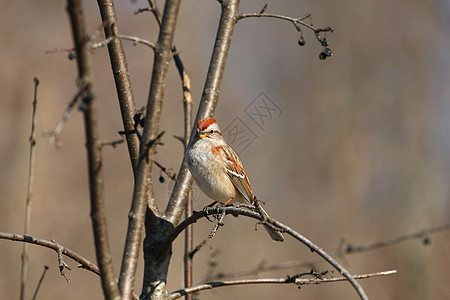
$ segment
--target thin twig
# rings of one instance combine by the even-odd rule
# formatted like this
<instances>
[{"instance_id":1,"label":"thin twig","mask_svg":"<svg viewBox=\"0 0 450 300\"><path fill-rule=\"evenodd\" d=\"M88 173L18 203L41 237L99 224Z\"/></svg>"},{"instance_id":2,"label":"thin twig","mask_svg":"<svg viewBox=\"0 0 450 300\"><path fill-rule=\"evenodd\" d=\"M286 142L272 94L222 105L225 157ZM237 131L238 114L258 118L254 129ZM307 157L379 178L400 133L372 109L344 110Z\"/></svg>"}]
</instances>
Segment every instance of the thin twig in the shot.
<instances>
[{"instance_id":1,"label":"thin twig","mask_svg":"<svg viewBox=\"0 0 450 300\"><path fill-rule=\"evenodd\" d=\"M47 271L48 271L49 267L45 265L44 268L44 270L41 276L37 286L33 295L32 300L35 300L38 292L43 281Z\"/></svg>"},{"instance_id":2,"label":"thin twig","mask_svg":"<svg viewBox=\"0 0 450 300\"><path fill-rule=\"evenodd\" d=\"M121 144L126 140L122 138L123 139L120 139L112 141L102 141L102 147L106 146L110 146L114 148L118 147L116 146L120 144Z\"/></svg>"},{"instance_id":3,"label":"thin twig","mask_svg":"<svg viewBox=\"0 0 450 300\"><path fill-rule=\"evenodd\" d=\"M155 160L152 162L155 163L161 171L167 175L171 180L176 180L176 173L172 172L171 170L166 168L159 163Z\"/></svg>"},{"instance_id":4,"label":"thin twig","mask_svg":"<svg viewBox=\"0 0 450 300\"><path fill-rule=\"evenodd\" d=\"M368 251L374 250L375 249L387 247L396 244L406 241L416 239L426 238L428 235L450 229L450 223L446 224L416 232L411 234L395 237L384 241L358 246L354 246L350 244L347 245L343 254L350 254Z\"/></svg>"},{"instance_id":5,"label":"thin twig","mask_svg":"<svg viewBox=\"0 0 450 300\"><path fill-rule=\"evenodd\" d=\"M81 96L81 90L78 90L74 96L69 103L62 117L56 127L55 130L45 133L45 136L49 136L50 137L49 142L51 143L55 143L56 147L61 147L63 146L63 142L61 140L61 133L63 129L65 124L69 118L74 108Z\"/></svg>"},{"instance_id":6,"label":"thin twig","mask_svg":"<svg viewBox=\"0 0 450 300\"><path fill-rule=\"evenodd\" d=\"M91 68L91 63L88 42L86 38L85 21L81 0L68 0L67 9L69 14L73 40L77 55L78 81L82 99L82 109L84 118L88 166L90 201L91 212L90 213L94 237L97 260L101 271L101 281L104 295L106 299L120 299L120 295L117 282L114 273L111 254L108 237L106 222L104 202L104 192L102 166L102 149L99 134L97 109L92 79Z\"/></svg>"},{"instance_id":7,"label":"thin twig","mask_svg":"<svg viewBox=\"0 0 450 300\"><path fill-rule=\"evenodd\" d=\"M251 13L239 14L236 16L236 20L238 21L242 19L247 18L255 17L259 18L263 17L274 18L285 20L291 22L295 27L298 31L302 31L300 26L303 26L312 30L314 31L318 30L316 28L309 24L302 21L312 16L309 14L303 15L305 16L295 18L282 15L267 13L265 13L265 10L258 13Z\"/></svg>"},{"instance_id":8,"label":"thin twig","mask_svg":"<svg viewBox=\"0 0 450 300\"><path fill-rule=\"evenodd\" d=\"M317 28L310 24L304 22L305 19L312 18L310 14L303 15L305 16L295 18L277 14L265 13L265 10L258 13L253 13L237 14L236 21L246 18L250 18L254 17L259 18L263 17L280 19L291 22L293 24L297 31L301 32L301 26L305 27L313 31L318 41L322 42L321 38L319 34L322 32L333 32L333 29L331 27L321 28Z\"/></svg>"},{"instance_id":9,"label":"thin twig","mask_svg":"<svg viewBox=\"0 0 450 300\"><path fill-rule=\"evenodd\" d=\"M16 234L12 233L0 232L0 239L5 239L9 240L14 241L29 243L38 245L58 251L61 248L62 254L74 260L80 264L82 268L92 272L100 276L100 271L98 267L93 263L72 250L60 245L60 244L50 241L25 235Z\"/></svg>"},{"instance_id":10,"label":"thin twig","mask_svg":"<svg viewBox=\"0 0 450 300\"><path fill-rule=\"evenodd\" d=\"M35 163L36 145L35 132L37 116L36 110L37 104L37 90L39 82L39 79L35 77L34 80L34 95L32 105L32 112L31 133L29 138L30 146L30 151L28 173L27 196L25 206L25 216L24 235L28 234L31 222L31 213L32 201L33 189L34 175ZM20 299L23 300L25 296L26 281L27 277L29 245L25 243L23 244L21 272L20 291Z\"/></svg>"},{"instance_id":11,"label":"thin twig","mask_svg":"<svg viewBox=\"0 0 450 300\"><path fill-rule=\"evenodd\" d=\"M170 299L177 299L185 295L201 291L215 288L219 287L236 285L265 284L295 284L299 286L304 285L318 284L327 283L332 283L342 281L347 281L347 278L343 277L329 278L321 278L304 279L296 278L293 280L289 278L276 278L254 279L247 279L237 280L223 281L209 282L202 284L197 285L193 287L176 291L170 294ZM390 270L388 271L358 275L353 275L353 278L358 280L381 276L396 274L398 272L395 270Z\"/></svg>"},{"instance_id":12,"label":"thin twig","mask_svg":"<svg viewBox=\"0 0 450 300\"><path fill-rule=\"evenodd\" d=\"M93 43L95 42L90 43L91 50L92 49L97 49L103 47L104 47L112 42L116 39L118 39L132 41L134 45L142 44L148 46L154 50L155 50L155 44L147 40L138 37L126 35L124 35L118 34L120 35L111 36L102 41Z\"/></svg>"},{"instance_id":13,"label":"thin twig","mask_svg":"<svg viewBox=\"0 0 450 300\"><path fill-rule=\"evenodd\" d=\"M215 208L203 210L199 212L195 212L193 216L179 224L173 231L170 236L170 241L175 240L178 235L189 225L208 215L212 215L220 213L236 215L242 215L256 219L264 222L264 225L269 226L273 226L273 228L290 235L308 247L311 252L315 252L340 272L347 279L357 292L361 299L368 299L367 296L361 286L356 281L349 272L330 255L302 235L291 228L272 218L263 219L260 214L249 210L232 207L217 207ZM168 248L170 244L164 246Z\"/></svg>"}]
</instances>

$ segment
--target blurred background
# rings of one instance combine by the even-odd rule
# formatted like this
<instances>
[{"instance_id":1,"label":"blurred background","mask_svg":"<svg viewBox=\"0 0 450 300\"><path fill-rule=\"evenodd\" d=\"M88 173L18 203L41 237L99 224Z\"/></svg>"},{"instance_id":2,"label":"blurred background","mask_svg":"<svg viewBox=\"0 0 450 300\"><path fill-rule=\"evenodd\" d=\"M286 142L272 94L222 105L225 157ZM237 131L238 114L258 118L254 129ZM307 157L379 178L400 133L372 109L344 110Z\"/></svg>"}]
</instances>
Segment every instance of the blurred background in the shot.
<instances>
[{"instance_id":1,"label":"blurred background","mask_svg":"<svg viewBox=\"0 0 450 300\"><path fill-rule=\"evenodd\" d=\"M258 12L268 2L267 12L296 17L311 13L316 27L331 26L336 32L326 35L334 55L323 62L318 57L322 49L311 31L304 30L305 47L297 46L299 34L291 23L273 19L243 19L236 27L215 116L231 143L239 152L256 195L267 202L265 207L272 216L295 229L329 252L335 252L343 241L356 246L379 241L447 223L450 218L450 114L449 1L385 1L241 0L240 12ZM56 148L43 134L54 129L76 90L76 67L66 52L46 53L53 50L73 47L64 1L42 1L5 0L0 3L0 125L3 135L0 144L0 231L23 233L27 180L34 76L39 77L36 169L30 235L48 240L53 239L93 261L95 257L89 212L86 157L82 116L75 110L62 133L63 148ZM341 261L350 272L358 274L397 269L396 275L360 281L371 299L450 299L449 281L446 276L450 262L450 233L446 231L429 236L430 245L414 240L386 248L348 256ZM195 257L194 282L202 282L210 272L229 272L289 261L318 260L307 248L289 238L283 244L271 242L264 230L254 231L254 221L244 218L225 217L225 224ZM175 40L186 68L191 76L195 110L201 96L220 13L218 1L195 1L182 2ZM66 271L70 284L59 275L56 252L31 244L26 298L31 298L45 265L50 266L37 299L99 299L103 298L99 277L77 268L73 261L65 259L73 271ZM108 227L116 275L120 268L133 182L126 146L104 148L104 171ZM317 286L269 285L229 287L200 292L198 299L272 299L282 294L284 299L357 299L356 293L347 282ZM171 63L160 129L167 131L155 160L177 173L183 154L182 144L171 136L183 133L183 112L181 86L175 66ZM99 105L101 137L106 140L116 140L122 128L117 99L106 48L93 51L95 89ZM124 41L137 108L146 103L153 60L152 49ZM3 240L0 244L0 299L18 299L22 243ZM121 33L156 41L157 25L150 12L133 16L133 11L147 6L147 1L115 1ZM182 287L183 237L175 242L168 282L169 292ZM246 277L283 277L315 268L319 271L332 270L328 264L320 264L257 274ZM88 30L92 33L102 24L95 1L84 1ZM154 166L155 191L161 210L167 203L171 181L157 182L161 172ZM202 219L195 227L195 244L201 243L214 225ZM194 207L198 210L211 202L198 192L194 197ZM137 274L137 292L141 289L142 263ZM239 138L232 134L243 130L247 135Z\"/></svg>"}]
</instances>

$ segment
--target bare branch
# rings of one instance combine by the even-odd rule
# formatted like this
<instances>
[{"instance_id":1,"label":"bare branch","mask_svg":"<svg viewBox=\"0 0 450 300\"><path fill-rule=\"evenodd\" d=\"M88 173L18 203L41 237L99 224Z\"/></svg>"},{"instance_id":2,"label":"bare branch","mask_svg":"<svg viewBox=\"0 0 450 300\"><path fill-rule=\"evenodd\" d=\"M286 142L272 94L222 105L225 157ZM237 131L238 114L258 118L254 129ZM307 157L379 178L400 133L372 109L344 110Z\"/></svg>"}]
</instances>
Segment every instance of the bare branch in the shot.
<instances>
[{"instance_id":1,"label":"bare branch","mask_svg":"<svg viewBox=\"0 0 450 300\"><path fill-rule=\"evenodd\" d=\"M411 234L403 235L383 241L360 246L354 246L350 244L341 246L339 247L338 251L331 254L334 258L339 258L353 254L391 246L395 244L415 239L422 239L425 244L429 243L429 235L444 231L450 229L450 223L422 230ZM207 281L215 279L219 279L236 277L252 275L256 275L263 272L296 268L309 266L323 263L323 260L317 259L302 261L296 260L288 261L267 265L262 261L257 267L248 269L236 270L225 272L219 272L215 274L210 273L206 278Z\"/></svg>"},{"instance_id":2,"label":"bare branch","mask_svg":"<svg viewBox=\"0 0 450 300\"><path fill-rule=\"evenodd\" d=\"M180 4L180 0L168 0L165 5L164 14L154 55L154 63L145 119L144 128L140 149L140 157L139 159L133 195L132 205L130 210L127 235L119 280L119 285L121 293L123 299L130 299L133 293L136 269L143 229L145 212L148 207L153 215L158 216L160 215L156 202L153 196L153 189L151 180L152 162L155 152L155 143L151 142L156 140L159 131L160 119L169 63L172 56L171 50L178 12ZM150 291L153 280L152 272L160 272L151 267L149 268L147 264L149 257L144 256L146 263L144 274L143 294L145 295ZM162 273L156 276L159 283L157 285L158 289L164 289L165 279L161 279Z\"/></svg>"},{"instance_id":3,"label":"bare branch","mask_svg":"<svg viewBox=\"0 0 450 300\"><path fill-rule=\"evenodd\" d=\"M114 35L116 36L111 36L102 41L93 43L90 43L90 47L93 49L97 49L105 46L109 44L115 40L116 39L118 39L132 41L134 45L141 44L148 46L154 50L155 50L155 44L147 40L138 37L126 35Z\"/></svg>"},{"instance_id":4,"label":"bare branch","mask_svg":"<svg viewBox=\"0 0 450 300\"><path fill-rule=\"evenodd\" d=\"M30 146L29 166L28 170L28 174L27 195L25 206L25 216L24 235L28 234L31 222L31 209L33 189L34 175L35 162L36 146L35 133L37 114L36 115L37 97L37 90L39 82L39 79L35 77L34 80L34 95L32 105L32 112L31 133L29 138ZM28 255L29 249L28 244L25 243L23 244L21 272L20 291L20 299L23 300L25 297L25 291L27 275L28 263Z\"/></svg>"},{"instance_id":5,"label":"bare branch","mask_svg":"<svg viewBox=\"0 0 450 300\"><path fill-rule=\"evenodd\" d=\"M174 60L181 79L182 85L183 94L184 112L184 131L184 140L183 142L186 149L188 144L192 126L191 115L192 117L192 104L193 102L191 92L191 82L190 77L186 70L176 47L174 43L172 46L172 52L174 56ZM151 11L153 14L159 26L161 26L162 18L159 9L155 0L148 0L149 8L145 9L141 9L136 12L139 13L145 11Z\"/></svg>"},{"instance_id":6,"label":"bare branch","mask_svg":"<svg viewBox=\"0 0 450 300\"><path fill-rule=\"evenodd\" d=\"M406 241L414 239L418 239L427 238L428 235L450 229L450 223L446 224L416 232L411 234L395 237L384 241L358 246L354 246L350 244L347 245L342 255L363 252L386 247ZM423 243L428 243L426 239Z\"/></svg>"},{"instance_id":7,"label":"bare branch","mask_svg":"<svg viewBox=\"0 0 450 300\"><path fill-rule=\"evenodd\" d=\"M108 238L104 204L104 199L102 165L102 149L99 134L97 115L97 110L92 80L90 55L88 50L87 37L85 27L85 23L81 0L68 0L67 8L70 18L73 39L77 55L78 81L82 99L82 109L84 118L86 137L86 143L88 163L89 186L91 207L91 217L95 243L97 260L101 271L101 279L104 295L106 299L119 299L120 295L113 269L112 261ZM64 269L60 267L61 272Z\"/></svg>"},{"instance_id":8,"label":"bare branch","mask_svg":"<svg viewBox=\"0 0 450 300\"><path fill-rule=\"evenodd\" d=\"M58 147L62 147L63 143L60 138L63 129L65 124L70 116L74 108L81 96L81 90L78 90L77 92L71 100L68 105L61 119L57 125L55 129L55 130L45 133L44 136L48 136L50 137L49 141L50 143L54 143Z\"/></svg>"},{"instance_id":9,"label":"bare branch","mask_svg":"<svg viewBox=\"0 0 450 300\"><path fill-rule=\"evenodd\" d=\"M291 228L272 218L263 219L260 214L249 210L232 207L217 207L193 213L193 216L185 220L174 229L170 236L170 241L175 240L178 235L189 225L194 223L198 220L208 215L221 214L231 214L235 216L242 215L262 221L263 221L265 226L272 226L276 229L281 230L281 232L286 233L290 235L308 247L311 252L315 252L340 272L351 284L357 292L361 299L368 299L367 296L362 288L347 270L342 266L330 255L302 235ZM165 245L166 249L170 245Z\"/></svg>"},{"instance_id":10,"label":"bare branch","mask_svg":"<svg viewBox=\"0 0 450 300\"><path fill-rule=\"evenodd\" d=\"M16 234L12 233L0 232L0 239L4 239L34 244L49 248L57 251L60 249L62 254L74 260L80 264L82 268L90 271L100 276L100 271L98 267L93 263L72 250L65 247L55 242L33 237L31 236Z\"/></svg>"},{"instance_id":11,"label":"bare branch","mask_svg":"<svg viewBox=\"0 0 450 300\"><path fill-rule=\"evenodd\" d=\"M303 26L310 29L314 31L316 30L313 26L304 22L302 22L306 19L311 17L311 15L307 14L301 17L297 18L290 17L282 15L275 14L265 13L267 6L262 10L258 13L252 13L238 14L236 17L237 21L238 21L245 18L250 18L255 17L259 18L263 17L280 19L283 20L291 22L295 27L297 31L301 31L301 26Z\"/></svg>"},{"instance_id":12,"label":"bare branch","mask_svg":"<svg viewBox=\"0 0 450 300\"><path fill-rule=\"evenodd\" d=\"M369 251L394 245L403 242L415 239L423 239L423 243L426 245L430 242L429 235L441 232L450 229L450 223L422 230L417 232L388 239L384 241L379 241L364 245L354 246L350 244L340 246L338 250L331 255L335 258L341 258L347 255ZM294 260L296 261L287 261L269 265L265 265L263 261L255 268L239 270L235 270L227 272L220 272L208 276L206 280L227 278L239 276L255 275L264 272L294 268L305 267L322 263L324 261L317 259L313 260L303 261Z\"/></svg>"},{"instance_id":13,"label":"bare branch","mask_svg":"<svg viewBox=\"0 0 450 300\"><path fill-rule=\"evenodd\" d=\"M108 50L117 93L121 112L122 121L124 128L124 132L134 132L134 116L136 112L134 97L125 54L122 42L120 39L114 39L114 41L108 43ZM106 39L119 35L119 28L114 3L112 0L97 0L103 24L103 28ZM136 177L137 167L139 155L139 141L136 134L127 134L126 138L129 154L134 176Z\"/></svg>"},{"instance_id":14,"label":"bare branch","mask_svg":"<svg viewBox=\"0 0 450 300\"><path fill-rule=\"evenodd\" d=\"M170 294L170 299L177 299L185 295L201 291L215 288L219 287L236 285L265 284L295 284L299 286L304 285L318 284L327 283L332 283L342 281L347 281L347 278L343 277L331 278L322 278L304 279L296 278L293 280L289 277L287 278L276 278L254 279L247 279L237 280L223 281L209 282L202 284L197 285L193 287L176 291ZM397 273L396 269L388 271L367 274L357 275L353 275L353 278L358 279L365 279L380 276L392 275Z\"/></svg>"},{"instance_id":15,"label":"bare branch","mask_svg":"<svg viewBox=\"0 0 450 300\"><path fill-rule=\"evenodd\" d=\"M267 7L267 3L259 13L254 13L238 14L236 17L236 22L243 19L248 18L262 18L262 17L279 19L287 21L293 24L297 31L301 33L298 43L300 46L304 46L306 42L303 35L302 27L312 30L318 42L324 47L322 51L319 56L320 59L323 60L333 55L333 53L330 48L328 48L329 43L327 39L321 36L321 33L333 32L333 29L331 27L319 28L314 27L312 23L312 18L311 14L307 14L301 17L295 18L277 14L266 13ZM303 21L307 19L311 20L311 25Z\"/></svg>"},{"instance_id":16,"label":"bare branch","mask_svg":"<svg viewBox=\"0 0 450 300\"><path fill-rule=\"evenodd\" d=\"M208 117L213 115L217 102L223 75L235 25L235 17L238 11L239 4L239 0L225 0L220 2L222 9L216 39L202 96L195 122L202 118ZM192 182L192 177L187 168L183 159L172 194L165 212L166 217L172 224L176 225L181 221L182 213L185 208L187 198ZM191 130L191 139L193 135Z\"/></svg>"},{"instance_id":17,"label":"bare branch","mask_svg":"<svg viewBox=\"0 0 450 300\"><path fill-rule=\"evenodd\" d=\"M49 267L45 265L44 268L44 270L41 276L37 286L33 295L32 300L35 300L38 292L43 281L47 271L48 271Z\"/></svg>"}]
</instances>

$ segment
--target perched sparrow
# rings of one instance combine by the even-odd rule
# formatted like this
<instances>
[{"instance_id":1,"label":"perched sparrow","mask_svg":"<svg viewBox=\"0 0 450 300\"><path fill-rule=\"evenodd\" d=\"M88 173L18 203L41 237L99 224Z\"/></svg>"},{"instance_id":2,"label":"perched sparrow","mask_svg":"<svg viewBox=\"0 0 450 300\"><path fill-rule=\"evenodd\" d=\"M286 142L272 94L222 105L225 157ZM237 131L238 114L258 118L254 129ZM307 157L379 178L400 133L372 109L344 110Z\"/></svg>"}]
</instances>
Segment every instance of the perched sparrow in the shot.
<instances>
[{"instance_id":1,"label":"perched sparrow","mask_svg":"<svg viewBox=\"0 0 450 300\"><path fill-rule=\"evenodd\" d=\"M206 118L198 121L197 126L197 132L195 137L189 146L185 154L185 159L189 169L195 181L201 190L209 197L214 200L223 204L227 204L231 202L236 202L253 205L255 198L251 188L249 180L237 155L230 145L225 141L215 120L211 118ZM284 241L283 234L266 225L264 227L274 241ZM255 206L263 218L267 218L269 216L259 204Z\"/></svg>"}]
</instances>

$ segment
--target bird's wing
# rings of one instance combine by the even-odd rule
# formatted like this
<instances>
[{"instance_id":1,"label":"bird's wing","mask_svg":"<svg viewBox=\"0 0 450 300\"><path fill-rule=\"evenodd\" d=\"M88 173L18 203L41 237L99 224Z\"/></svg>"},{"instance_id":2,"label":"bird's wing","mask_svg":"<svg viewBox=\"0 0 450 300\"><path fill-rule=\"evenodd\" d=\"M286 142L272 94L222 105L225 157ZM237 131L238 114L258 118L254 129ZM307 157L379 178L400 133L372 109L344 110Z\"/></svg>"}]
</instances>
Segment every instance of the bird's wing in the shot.
<instances>
[{"instance_id":1,"label":"bird's wing","mask_svg":"<svg viewBox=\"0 0 450 300\"><path fill-rule=\"evenodd\" d=\"M221 152L225 159L227 163L226 168L226 172L231 181L235 187L243 196L247 200L249 204L253 203L254 196L247 176L241 162L235 152L232 148L228 146L229 147L221 147Z\"/></svg>"}]
</instances>

